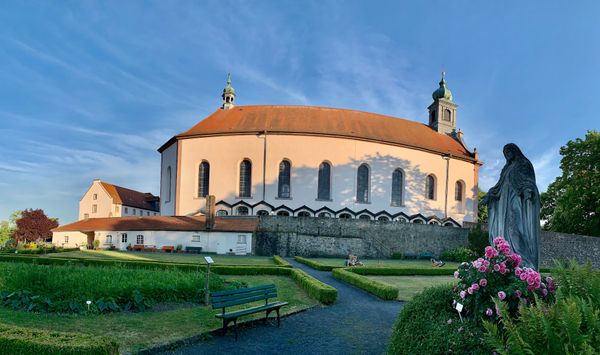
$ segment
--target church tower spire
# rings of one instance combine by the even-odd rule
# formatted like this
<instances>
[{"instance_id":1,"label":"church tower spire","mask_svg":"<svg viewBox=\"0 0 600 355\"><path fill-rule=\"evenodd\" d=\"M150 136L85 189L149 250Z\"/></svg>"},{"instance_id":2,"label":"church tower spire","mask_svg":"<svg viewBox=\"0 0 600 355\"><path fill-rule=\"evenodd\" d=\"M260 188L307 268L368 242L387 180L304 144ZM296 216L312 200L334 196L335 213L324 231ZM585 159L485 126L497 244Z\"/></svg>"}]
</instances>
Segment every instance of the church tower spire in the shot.
<instances>
[{"instance_id":1,"label":"church tower spire","mask_svg":"<svg viewBox=\"0 0 600 355\"><path fill-rule=\"evenodd\" d=\"M231 85L231 76L229 72L227 78L227 83L224 89L223 88L222 99L222 109L230 109L234 107L235 95L235 91L233 87Z\"/></svg>"},{"instance_id":2,"label":"church tower spire","mask_svg":"<svg viewBox=\"0 0 600 355\"><path fill-rule=\"evenodd\" d=\"M439 88L432 93L433 103L428 107L429 113L429 126L438 132L447 134L455 132L456 128L456 113L457 105L454 103L452 94L446 83L444 70L442 73L442 77L439 83Z\"/></svg>"}]
</instances>

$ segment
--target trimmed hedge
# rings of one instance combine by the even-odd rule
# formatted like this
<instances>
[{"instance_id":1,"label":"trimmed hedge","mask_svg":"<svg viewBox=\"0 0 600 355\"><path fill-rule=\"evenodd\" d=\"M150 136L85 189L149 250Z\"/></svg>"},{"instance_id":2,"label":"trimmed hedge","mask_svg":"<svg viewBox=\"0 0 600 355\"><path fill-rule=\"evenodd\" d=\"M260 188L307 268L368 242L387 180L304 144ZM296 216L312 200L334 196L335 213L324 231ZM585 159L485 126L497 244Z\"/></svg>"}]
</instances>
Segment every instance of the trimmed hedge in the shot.
<instances>
[{"instance_id":1,"label":"trimmed hedge","mask_svg":"<svg viewBox=\"0 0 600 355\"><path fill-rule=\"evenodd\" d=\"M34 329L25 328L2 324L0 324L0 353L5 354L36 354L40 355L45 354L76 355L81 354L92 355L119 354L118 344L110 338L76 333L64 333Z\"/></svg>"},{"instance_id":2,"label":"trimmed hedge","mask_svg":"<svg viewBox=\"0 0 600 355\"><path fill-rule=\"evenodd\" d=\"M30 249L20 249L4 250L0 252L0 253L5 254L19 254L23 255L36 254L45 254L58 253L75 251L79 251L81 248L34 248Z\"/></svg>"},{"instance_id":3,"label":"trimmed hedge","mask_svg":"<svg viewBox=\"0 0 600 355\"><path fill-rule=\"evenodd\" d=\"M273 260L277 266L283 267L287 267L292 268L293 266L279 255L274 255L273 258Z\"/></svg>"},{"instance_id":4,"label":"trimmed hedge","mask_svg":"<svg viewBox=\"0 0 600 355\"><path fill-rule=\"evenodd\" d=\"M355 274L366 275L389 276L412 276L416 275L431 276L453 275L456 270L451 268L435 268L433 267L425 269L423 268L405 268L383 267L352 267L352 268L343 269Z\"/></svg>"},{"instance_id":5,"label":"trimmed hedge","mask_svg":"<svg viewBox=\"0 0 600 355\"><path fill-rule=\"evenodd\" d=\"M328 265L322 264L313 260L308 259L300 256L294 256L294 260L301 263L306 265L314 269L322 271L330 271L337 267L332 266Z\"/></svg>"},{"instance_id":6,"label":"trimmed hedge","mask_svg":"<svg viewBox=\"0 0 600 355\"><path fill-rule=\"evenodd\" d=\"M425 289L404 306L393 328L387 352L389 354L491 354L493 350L486 342L482 326L471 319L465 319L462 323L456 311L451 307L454 294L453 287L448 285L442 285Z\"/></svg>"},{"instance_id":7,"label":"trimmed hedge","mask_svg":"<svg viewBox=\"0 0 600 355\"><path fill-rule=\"evenodd\" d=\"M296 281L310 296L318 300L322 303L327 305L334 303L337 298L337 290L333 287L318 280L314 278L305 272L299 269L285 269L290 271L289 272L292 279Z\"/></svg>"},{"instance_id":8,"label":"trimmed hedge","mask_svg":"<svg viewBox=\"0 0 600 355\"><path fill-rule=\"evenodd\" d=\"M384 284L361 275L351 272L347 269L336 268L332 271L332 275L337 279L347 282L364 290L376 296L385 300L394 300L398 298L399 289L396 287Z\"/></svg>"}]
</instances>

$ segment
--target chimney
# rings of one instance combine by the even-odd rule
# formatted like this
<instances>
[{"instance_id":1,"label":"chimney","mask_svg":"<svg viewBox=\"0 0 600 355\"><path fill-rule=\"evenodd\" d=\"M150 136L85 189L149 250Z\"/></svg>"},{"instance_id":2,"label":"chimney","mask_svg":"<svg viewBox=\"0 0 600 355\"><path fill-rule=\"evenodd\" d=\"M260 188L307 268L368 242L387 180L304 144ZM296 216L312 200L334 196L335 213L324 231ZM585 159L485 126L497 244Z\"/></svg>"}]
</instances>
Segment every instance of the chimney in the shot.
<instances>
[{"instance_id":1,"label":"chimney","mask_svg":"<svg viewBox=\"0 0 600 355\"><path fill-rule=\"evenodd\" d=\"M215 220L215 212L216 214L215 202L216 200L214 195L208 195L206 198L206 214L205 212L206 220L206 230L210 230L214 228Z\"/></svg>"}]
</instances>

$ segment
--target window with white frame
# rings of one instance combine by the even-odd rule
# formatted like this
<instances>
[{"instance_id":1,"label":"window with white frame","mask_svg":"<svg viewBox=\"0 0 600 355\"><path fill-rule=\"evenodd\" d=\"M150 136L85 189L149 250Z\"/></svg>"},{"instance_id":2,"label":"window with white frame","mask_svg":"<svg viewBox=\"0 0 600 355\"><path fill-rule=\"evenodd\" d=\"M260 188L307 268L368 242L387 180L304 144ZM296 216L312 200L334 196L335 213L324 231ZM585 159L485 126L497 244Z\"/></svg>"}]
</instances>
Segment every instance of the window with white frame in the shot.
<instances>
[{"instance_id":1,"label":"window with white frame","mask_svg":"<svg viewBox=\"0 0 600 355\"><path fill-rule=\"evenodd\" d=\"M97 194L93 194L93 200L97 200Z\"/></svg>"},{"instance_id":2,"label":"window with white frame","mask_svg":"<svg viewBox=\"0 0 600 355\"><path fill-rule=\"evenodd\" d=\"M136 240L136 244L143 245L144 243L144 235L137 235Z\"/></svg>"},{"instance_id":3,"label":"window with white frame","mask_svg":"<svg viewBox=\"0 0 600 355\"><path fill-rule=\"evenodd\" d=\"M190 241L195 242L201 242L201 236L199 235L192 235L192 240Z\"/></svg>"},{"instance_id":4,"label":"window with white frame","mask_svg":"<svg viewBox=\"0 0 600 355\"><path fill-rule=\"evenodd\" d=\"M94 204L92 206L92 213L97 213L97 206L98 205Z\"/></svg>"},{"instance_id":5,"label":"window with white frame","mask_svg":"<svg viewBox=\"0 0 600 355\"><path fill-rule=\"evenodd\" d=\"M89 217L89 214L87 213L85 213L83 218L86 219L90 218Z\"/></svg>"},{"instance_id":6,"label":"window with white frame","mask_svg":"<svg viewBox=\"0 0 600 355\"><path fill-rule=\"evenodd\" d=\"M128 238L127 233L122 233L121 236L121 241L122 243L126 243L128 242Z\"/></svg>"},{"instance_id":7,"label":"window with white frame","mask_svg":"<svg viewBox=\"0 0 600 355\"><path fill-rule=\"evenodd\" d=\"M136 215L136 209L134 209L136 208L132 209L132 214L135 215Z\"/></svg>"},{"instance_id":8,"label":"window with white frame","mask_svg":"<svg viewBox=\"0 0 600 355\"><path fill-rule=\"evenodd\" d=\"M128 207L125 207L124 210L124 214L128 214L129 212L129 211Z\"/></svg>"},{"instance_id":9,"label":"window with white frame","mask_svg":"<svg viewBox=\"0 0 600 355\"><path fill-rule=\"evenodd\" d=\"M238 235L237 245L238 244L246 244L246 235Z\"/></svg>"},{"instance_id":10,"label":"window with white frame","mask_svg":"<svg viewBox=\"0 0 600 355\"><path fill-rule=\"evenodd\" d=\"M64 243L67 244L69 243L69 236L64 236Z\"/></svg>"},{"instance_id":11,"label":"window with white frame","mask_svg":"<svg viewBox=\"0 0 600 355\"><path fill-rule=\"evenodd\" d=\"M106 235L105 244L112 244L112 235Z\"/></svg>"}]
</instances>

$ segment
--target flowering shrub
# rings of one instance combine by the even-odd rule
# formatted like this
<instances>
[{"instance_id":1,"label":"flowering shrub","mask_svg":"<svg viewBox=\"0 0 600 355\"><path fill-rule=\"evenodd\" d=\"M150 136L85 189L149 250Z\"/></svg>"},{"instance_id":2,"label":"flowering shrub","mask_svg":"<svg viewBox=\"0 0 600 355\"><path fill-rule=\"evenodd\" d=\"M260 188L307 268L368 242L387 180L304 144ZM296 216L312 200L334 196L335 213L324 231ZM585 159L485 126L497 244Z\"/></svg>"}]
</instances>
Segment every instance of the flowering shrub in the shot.
<instances>
[{"instance_id":1,"label":"flowering shrub","mask_svg":"<svg viewBox=\"0 0 600 355\"><path fill-rule=\"evenodd\" d=\"M546 302L553 302L556 284L552 278L548 277L543 280L538 272L530 268L520 266L522 259L520 255L512 252L509 244L504 238L500 237L493 240L494 245L485 247L484 256L470 263L462 263L454 274L455 278L459 279L456 291L455 301L463 304L466 313L476 318L483 316L486 320L496 321L502 312L494 305L493 297L505 303L506 307L510 316L515 316L518 310L519 304L526 304L535 302L536 298Z\"/></svg>"}]
</instances>

